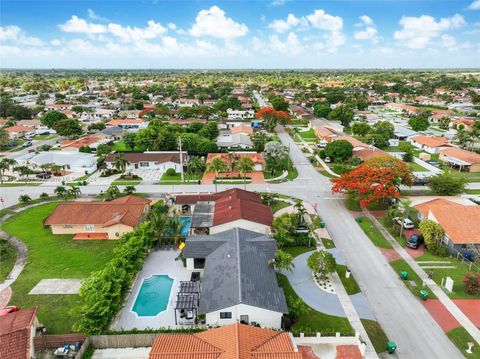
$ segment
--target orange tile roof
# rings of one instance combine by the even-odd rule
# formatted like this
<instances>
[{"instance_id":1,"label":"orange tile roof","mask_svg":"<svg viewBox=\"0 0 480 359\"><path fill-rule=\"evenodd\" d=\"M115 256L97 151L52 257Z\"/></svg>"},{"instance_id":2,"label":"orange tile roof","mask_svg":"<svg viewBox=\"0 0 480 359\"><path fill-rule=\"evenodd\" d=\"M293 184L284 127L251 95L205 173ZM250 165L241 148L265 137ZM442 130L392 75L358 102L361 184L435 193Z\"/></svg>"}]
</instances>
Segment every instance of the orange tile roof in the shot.
<instances>
[{"instance_id":1,"label":"orange tile roof","mask_svg":"<svg viewBox=\"0 0 480 359\"><path fill-rule=\"evenodd\" d=\"M439 147L443 146L448 145L448 139L443 137L427 136L422 135L418 135L416 136L412 136L411 139L420 144L423 145L430 147Z\"/></svg>"},{"instance_id":2,"label":"orange tile roof","mask_svg":"<svg viewBox=\"0 0 480 359\"><path fill-rule=\"evenodd\" d=\"M480 206L475 205L470 206L459 204L442 198L438 198L431 201L420 204L414 207L425 217L428 218L430 214L436 219L452 242L456 244L480 244Z\"/></svg>"},{"instance_id":3,"label":"orange tile roof","mask_svg":"<svg viewBox=\"0 0 480 359\"><path fill-rule=\"evenodd\" d=\"M470 164L476 164L480 163L480 154L473 152L454 147L452 147L440 151L441 156L442 155L446 155L453 158L458 159L464 162L466 162Z\"/></svg>"},{"instance_id":4,"label":"orange tile roof","mask_svg":"<svg viewBox=\"0 0 480 359\"><path fill-rule=\"evenodd\" d=\"M141 119L114 119L116 120L111 120L106 123L106 125L112 126L116 126L124 124L142 124L144 121Z\"/></svg>"},{"instance_id":5,"label":"orange tile roof","mask_svg":"<svg viewBox=\"0 0 480 359\"><path fill-rule=\"evenodd\" d=\"M217 328L194 334L170 334L158 335L150 352L149 359L172 359L176 358L185 359L302 359L301 353L296 351L290 337L289 333L270 330L237 323Z\"/></svg>"},{"instance_id":6,"label":"orange tile roof","mask_svg":"<svg viewBox=\"0 0 480 359\"><path fill-rule=\"evenodd\" d=\"M253 134L253 128L250 126L245 126L241 125L239 126L235 126L231 128L231 133L234 134L240 133Z\"/></svg>"},{"instance_id":7,"label":"orange tile roof","mask_svg":"<svg viewBox=\"0 0 480 359\"><path fill-rule=\"evenodd\" d=\"M52 213L44 222L45 225L84 224L93 224L102 227L106 227L120 223L133 227L137 226L143 218L145 205L150 201L134 196L127 196L127 198L120 198L116 200L103 202L71 202L58 204Z\"/></svg>"},{"instance_id":8,"label":"orange tile roof","mask_svg":"<svg viewBox=\"0 0 480 359\"><path fill-rule=\"evenodd\" d=\"M8 314L0 318L0 358L11 359L30 359L30 330L36 316L37 308L30 308Z\"/></svg>"},{"instance_id":9,"label":"orange tile roof","mask_svg":"<svg viewBox=\"0 0 480 359\"><path fill-rule=\"evenodd\" d=\"M14 126L13 126L5 128L3 129L7 132L18 132L16 133L25 132L30 132L33 130L29 127L16 125Z\"/></svg>"},{"instance_id":10,"label":"orange tile roof","mask_svg":"<svg viewBox=\"0 0 480 359\"><path fill-rule=\"evenodd\" d=\"M358 347L354 345L340 345L336 347L337 354L336 352L336 359L362 359L362 355Z\"/></svg>"},{"instance_id":11,"label":"orange tile roof","mask_svg":"<svg viewBox=\"0 0 480 359\"><path fill-rule=\"evenodd\" d=\"M101 140L101 137L97 136L88 136L74 140L67 140L63 141L61 147L70 147L79 148L84 146L88 146L97 142Z\"/></svg>"}]
</instances>

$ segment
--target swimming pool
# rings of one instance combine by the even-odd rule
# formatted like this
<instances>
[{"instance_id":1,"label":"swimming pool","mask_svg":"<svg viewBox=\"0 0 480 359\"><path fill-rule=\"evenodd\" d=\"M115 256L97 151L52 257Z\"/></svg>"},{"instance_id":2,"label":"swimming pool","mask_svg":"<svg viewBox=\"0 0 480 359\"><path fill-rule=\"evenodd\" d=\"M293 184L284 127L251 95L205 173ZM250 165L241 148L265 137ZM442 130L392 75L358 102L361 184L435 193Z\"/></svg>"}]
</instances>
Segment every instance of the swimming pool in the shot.
<instances>
[{"instance_id":1,"label":"swimming pool","mask_svg":"<svg viewBox=\"0 0 480 359\"><path fill-rule=\"evenodd\" d=\"M191 222L191 217L181 217L180 219L179 217L179 222L182 223L186 223L184 227L182 229L182 236L184 236L184 237L188 236Z\"/></svg>"},{"instance_id":2,"label":"swimming pool","mask_svg":"<svg viewBox=\"0 0 480 359\"><path fill-rule=\"evenodd\" d=\"M173 279L167 275L155 275L144 279L140 288L132 310L140 316L156 316L167 308L171 290L173 283Z\"/></svg>"}]
</instances>

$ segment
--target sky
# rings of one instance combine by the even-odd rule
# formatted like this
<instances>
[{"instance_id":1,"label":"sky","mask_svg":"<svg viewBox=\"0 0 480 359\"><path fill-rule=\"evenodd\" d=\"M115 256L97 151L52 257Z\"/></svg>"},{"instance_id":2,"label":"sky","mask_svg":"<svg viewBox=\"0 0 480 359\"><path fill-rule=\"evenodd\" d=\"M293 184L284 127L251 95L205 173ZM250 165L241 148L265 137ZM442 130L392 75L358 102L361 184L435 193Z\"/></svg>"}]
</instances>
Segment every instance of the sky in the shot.
<instances>
[{"instance_id":1,"label":"sky","mask_svg":"<svg viewBox=\"0 0 480 359\"><path fill-rule=\"evenodd\" d=\"M210 68L231 69L272 68L480 68L480 0L332 0L328 1L264 0L251 1L125 0L56 0L16 1L2 0L0 6L0 68L165 68Z\"/></svg>"}]
</instances>

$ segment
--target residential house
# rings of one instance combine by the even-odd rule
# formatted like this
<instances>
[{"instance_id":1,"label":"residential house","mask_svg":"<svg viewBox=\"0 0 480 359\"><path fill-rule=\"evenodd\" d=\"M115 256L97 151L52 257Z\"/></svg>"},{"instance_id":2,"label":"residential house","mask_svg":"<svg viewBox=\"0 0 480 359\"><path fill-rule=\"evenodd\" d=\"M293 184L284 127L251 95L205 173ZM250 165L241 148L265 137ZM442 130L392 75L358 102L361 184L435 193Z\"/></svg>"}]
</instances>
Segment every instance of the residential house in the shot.
<instances>
[{"instance_id":1,"label":"residential house","mask_svg":"<svg viewBox=\"0 0 480 359\"><path fill-rule=\"evenodd\" d=\"M136 118L127 119L129 118L125 119L116 119L108 121L105 125L108 127L110 126L114 126L119 127L126 130L139 130L137 129L142 128L147 127L145 123L142 119Z\"/></svg>"},{"instance_id":2,"label":"residential house","mask_svg":"<svg viewBox=\"0 0 480 359\"><path fill-rule=\"evenodd\" d=\"M15 139L19 139L24 137L26 133L32 132L32 128L31 127L15 125L8 127L4 128L4 129L8 134L10 138L10 139L14 140Z\"/></svg>"},{"instance_id":3,"label":"residential house","mask_svg":"<svg viewBox=\"0 0 480 359\"><path fill-rule=\"evenodd\" d=\"M419 109L419 108L415 106L407 105L400 103L387 103L385 106L386 110L387 109L404 112L410 115L414 115L418 113Z\"/></svg>"},{"instance_id":4,"label":"residential house","mask_svg":"<svg viewBox=\"0 0 480 359\"><path fill-rule=\"evenodd\" d=\"M34 340L37 330L41 326L36 316L37 308L29 308L10 313L4 316L0 317L0 358L5 359L27 359L34 358Z\"/></svg>"},{"instance_id":5,"label":"residential house","mask_svg":"<svg viewBox=\"0 0 480 359\"><path fill-rule=\"evenodd\" d=\"M40 120L32 119L27 119L25 120L21 120L16 122L16 125L19 126L23 126L31 128L31 131L38 129L41 125L41 124Z\"/></svg>"},{"instance_id":6,"label":"residential house","mask_svg":"<svg viewBox=\"0 0 480 359\"><path fill-rule=\"evenodd\" d=\"M330 142L334 141L337 136L337 132L330 128L326 126L323 126L319 127L315 127L314 131L316 136L320 141L319 141L321 146L325 146Z\"/></svg>"},{"instance_id":7,"label":"residential house","mask_svg":"<svg viewBox=\"0 0 480 359\"><path fill-rule=\"evenodd\" d=\"M458 129L463 126L463 129L467 131L472 131L473 127L475 123L475 118L465 118L462 117L458 118L453 118L449 124L449 127L452 128Z\"/></svg>"},{"instance_id":8,"label":"residential house","mask_svg":"<svg viewBox=\"0 0 480 359\"><path fill-rule=\"evenodd\" d=\"M96 149L100 144L104 144L109 142L110 140L104 136L98 135L90 135L78 139L72 140L67 140L63 141L60 145L60 149L63 151L79 151L83 147L88 147L92 149Z\"/></svg>"},{"instance_id":9,"label":"residential house","mask_svg":"<svg viewBox=\"0 0 480 359\"><path fill-rule=\"evenodd\" d=\"M410 141L412 145L420 149L432 154L437 154L441 150L451 146L450 145L447 138L441 137L429 136L421 135L418 135L410 137Z\"/></svg>"},{"instance_id":10,"label":"residential house","mask_svg":"<svg viewBox=\"0 0 480 359\"><path fill-rule=\"evenodd\" d=\"M194 98L193 99L183 98L179 98L181 99L177 99L171 102L172 105L176 107L192 107L200 105L200 101L199 100Z\"/></svg>"},{"instance_id":11,"label":"residential house","mask_svg":"<svg viewBox=\"0 0 480 359\"><path fill-rule=\"evenodd\" d=\"M250 119L255 117L255 111L253 110L239 110L227 109L228 120L229 119Z\"/></svg>"},{"instance_id":12,"label":"residential house","mask_svg":"<svg viewBox=\"0 0 480 359\"><path fill-rule=\"evenodd\" d=\"M119 117L123 119L138 119L140 114L141 110L121 110L123 111L119 111L118 116Z\"/></svg>"},{"instance_id":13,"label":"residential house","mask_svg":"<svg viewBox=\"0 0 480 359\"><path fill-rule=\"evenodd\" d=\"M387 157L392 155L384 151L379 149L372 145L366 144L355 138L347 135L343 135L338 137L334 140L345 140L351 143L353 147L353 156L360 157L363 161L367 161L373 158L382 157Z\"/></svg>"},{"instance_id":14,"label":"residential house","mask_svg":"<svg viewBox=\"0 0 480 359\"><path fill-rule=\"evenodd\" d=\"M195 118L187 119L176 119L172 118L168 120L169 124L183 126L181 127L186 127L193 123L200 123L204 124L207 123L207 119L199 119Z\"/></svg>"},{"instance_id":15,"label":"residential house","mask_svg":"<svg viewBox=\"0 0 480 359\"><path fill-rule=\"evenodd\" d=\"M91 112L83 112L80 116L80 120L84 122L96 122L98 121L111 119L115 113L115 110L103 109L95 109L95 111Z\"/></svg>"},{"instance_id":16,"label":"residential house","mask_svg":"<svg viewBox=\"0 0 480 359\"><path fill-rule=\"evenodd\" d=\"M55 111L53 110L59 111L68 110L73 106L70 104L49 104L51 105L46 105L45 108L46 111Z\"/></svg>"},{"instance_id":17,"label":"residential house","mask_svg":"<svg viewBox=\"0 0 480 359\"><path fill-rule=\"evenodd\" d=\"M182 160L179 151L147 151L145 152L131 152L111 153L106 156L105 163L108 168L115 168L116 158L121 157L127 161L126 171L130 171L138 169L145 170L155 170L165 172L172 167L177 173L182 173L182 162L184 166L187 162L187 153L182 151Z\"/></svg>"},{"instance_id":18,"label":"residential house","mask_svg":"<svg viewBox=\"0 0 480 359\"><path fill-rule=\"evenodd\" d=\"M239 227L265 234L270 234L273 220L273 216L271 208L262 203L261 196L257 193L236 188L212 194L188 195L177 195L175 199L176 206L185 214L190 214L192 218L190 226L190 234L212 234L221 232L233 227Z\"/></svg>"},{"instance_id":19,"label":"residential house","mask_svg":"<svg viewBox=\"0 0 480 359\"><path fill-rule=\"evenodd\" d=\"M282 325L282 318L288 311L283 289L278 286L274 267L268 263L276 256L277 248L275 239L262 234L241 228L236 227L210 236L193 236L186 239L183 255L186 259L187 269L203 271L202 289L199 301L198 313L205 315L206 325L221 326L240 322L247 324L257 324L264 327L280 329Z\"/></svg>"},{"instance_id":20,"label":"residential house","mask_svg":"<svg viewBox=\"0 0 480 359\"><path fill-rule=\"evenodd\" d=\"M49 164L53 164L58 165L68 171L77 173L86 174L93 173L97 168L97 156L93 154L70 151L49 151L47 152L41 152L37 154L29 153L16 159L17 163L26 164L35 168L41 168L42 165Z\"/></svg>"},{"instance_id":21,"label":"residential house","mask_svg":"<svg viewBox=\"0 0 480 359\"><path fill-rule=\"evenodd\" d=\"M405 127L395 125L394 128L394 138L400 141L410 141L410 138L418 134L418 132L417 132Z\"/></svg>"},{"instance_id":22,"label":"residential house","mask_svg":"<svg viewBox=\"0 0 480 359\"><path fill-rule=\"evenodd\" d=\"M243 157L247 157L251 158L254 163L254 171L264 172L266 164L264 157L262 153L250 152L233 152L229 153L209 153L207 156L206 164L209 165L214 158L219 158L229 166L232 156Z\"/></svg>"},{"instance_id":23,"label":"residential house","mask_svg":"<svg viewBox=\"0 0 480 359\"><path fill-rule=\"evenodd\" d=\"M150 205L151 201L134 195L118 198L111 201L101 201L87 202L83 201L62 203L58 204L50 215L44 221L44 226L50 226L53 234L74 234L74 239L82 240L97 239L101 240L112 239L118 239L125 233L130 232L144 220L150 209Z\"/></svg>"},{"instance_id":24,"label":"residential house","mask_svg":"<svg viewBox=\"0 0 480 359\"><path fill-rule=\"evenodd\" d=\"M249 135L253 133L252 127L248 126L237 126L232 128L229 130L222 130L216 140L217 144L220 148L233 149L251 149L254 147Z\"/></svg>"},{"instance_id":25,"label":"residential house","mask_svg":"<svg viewBox=\"0 0 480 359\"><path fill-rule=\"evenodd\" d=\"M473 172L477 173L480 172L480 154L455 147L449 147L451 148L446 148L439 151L439 159L443 161L446 165L459 170L460 171Z\"/></svg>"},{"instance_id":26,"label":"residential house","mask_svg":"<svg viewBox=\"0 0 480 359\"><path fill-rule=\"evenodd\" d=\"M443 118L448 118L452 115L452 111L448 110L433 110L429 119L432 123L437 123Z\"/></svg>"},{"instance_id":27,"label":"residential house","mask_svg":"<svg viewBox=\"0 0 480 359\"><path fill-rule=\"evenodd\" d=\"M437 198L414 206L418 211L420 220L429 219L439 223L444 232L444 236L443 241L452 252L458 251L463 253L469 250L469 246L474 246L480 251L480 206L476 205L466 205L458 203L442 198Z\"/></svg>"},{"instance_id":28,"label":"residential house","mask_svg":"<svg viewBox=\"0 0 480 359\"><path fill-rule=\"evenodd\" d=\"M111 126L107 127L103 130L99 132L99 134L111 140L116 141L121 140L123 137L125 130L121 127L114 126Z\"/></svg>"}]
</instances>

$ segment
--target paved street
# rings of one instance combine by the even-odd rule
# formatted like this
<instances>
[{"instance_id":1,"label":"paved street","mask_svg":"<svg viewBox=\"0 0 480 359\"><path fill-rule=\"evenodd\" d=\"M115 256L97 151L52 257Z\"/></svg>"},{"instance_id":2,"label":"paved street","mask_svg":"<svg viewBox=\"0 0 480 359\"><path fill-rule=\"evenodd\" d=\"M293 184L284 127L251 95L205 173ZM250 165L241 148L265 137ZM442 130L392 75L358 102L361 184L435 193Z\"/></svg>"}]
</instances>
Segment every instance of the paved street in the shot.
<instances>
[{"instance_id":1,"label":"paved street","mask_svg":"<svg viewBox=\"0 0 480 359\"><path fill-rule=\"evenodd\" d=\"M300 198L311 203L318 203L318 214L326 221L328 229L338 248L349 264L371 308L390 339L398 343L398 354L400 358L462 358L461 354L446 336L417 298L413 296L399 279L379 250L375 247L359 227L339 196L331 193L329 179L320 175L300 151L288 134L279 128L279 138L290 150L290 154L299 174L296 180L281 184L246 185L248 190L277 192ZM33 198L37 198L41 192L53 193L54 185L34 187L0 187L0 194L4 199L6 207L16 203L20 194L28 194ZM180 186L138 185L136 191L158 195L167 192L184 192L215 191L215 185L184 185ZM82 188L83 194L96 194L108 187L104 185L90 185ZM218 190L236 187L232 185L218 185Z\"/></svg>"}]
</instances>

